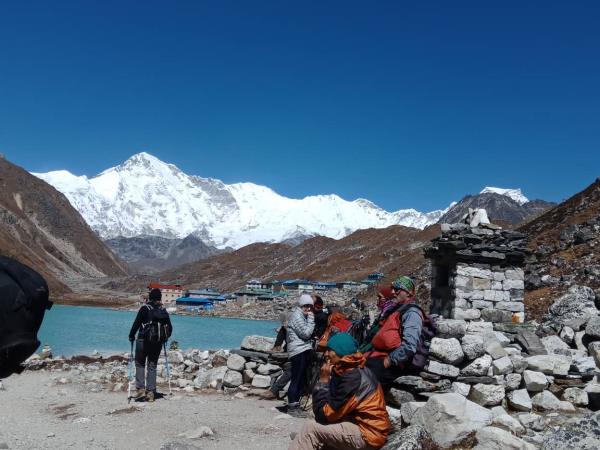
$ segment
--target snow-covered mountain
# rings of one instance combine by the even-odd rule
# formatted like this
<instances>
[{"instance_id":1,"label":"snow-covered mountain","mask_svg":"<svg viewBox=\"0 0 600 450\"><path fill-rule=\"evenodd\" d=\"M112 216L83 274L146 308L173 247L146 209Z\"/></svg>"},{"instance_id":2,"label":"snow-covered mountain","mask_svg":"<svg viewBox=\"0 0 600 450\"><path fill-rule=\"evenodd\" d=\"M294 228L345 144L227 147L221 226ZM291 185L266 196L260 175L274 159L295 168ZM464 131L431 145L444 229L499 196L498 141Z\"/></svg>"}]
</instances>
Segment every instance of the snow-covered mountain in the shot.
<instances>
[{"instance_id":1,"label":"snow-covered mountain","mask_svg":"<svg viewBox=\"0 0 600 450\"><path fill-rule=\"evenodd\" d=\"M529 202L529 199L523 195L521 189L508 189L492 187L486 187L479 193L481 194L490 193L494 193L505 196L509 197L521 205L525 204L525 203Z\"/></svg>"},{"instance_id":2,"label":"snow-covered mountain","mask_svg":"<svg viewBox=\"0 0 600 450\"><path fill-rule=\"evenodd\" d=\"M145 235L180 238L193 234L208 244L221 248L231 247L236 248L255 242L279 242L308 235L321 235L339 239L359 229L372 228L383 228L396 224L419 228L435 223L448 209L422 213L411 208L389 213L364 198L348 202L336 195L321 195L295 199L286 198L266 187L250 183L225 184L220 180L187 175L174 165L165 163L150 154L142 152L131 157L121 165L109 169L92 178L76 176L64 170L33 174L46 181L64 194L94 230L104 239Z\"/></svg>"}]
</instances>

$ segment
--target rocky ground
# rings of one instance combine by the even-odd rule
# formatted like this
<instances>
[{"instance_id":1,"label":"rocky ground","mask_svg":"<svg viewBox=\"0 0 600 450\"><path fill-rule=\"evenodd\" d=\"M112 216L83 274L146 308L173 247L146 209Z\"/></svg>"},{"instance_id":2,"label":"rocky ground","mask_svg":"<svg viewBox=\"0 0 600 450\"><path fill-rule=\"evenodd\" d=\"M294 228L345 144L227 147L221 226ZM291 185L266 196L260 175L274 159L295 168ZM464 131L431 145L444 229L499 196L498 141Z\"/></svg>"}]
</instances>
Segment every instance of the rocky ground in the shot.
<instances>
[{"instance_id":1,"label":"rocky ground","mask_svg":"<svg viewBox=\"0 0 600 450\"><path fill-rule=\"evenodd\" d=\"M290 443L289 433L298 429L303 421L281 413L273 407L280 403L259 400L241 392L226 394L223 390L191 394L181 390L153 403L127 402L127 394L123 391L114 392L88 383L63 383L64 374L52 371L28 371L1 381L3 388L0 392L0 448L17 449L55 449L59 448L114 449L230 449L234 448L255 449L285 449Z\"/></svg>"}]
</instances>

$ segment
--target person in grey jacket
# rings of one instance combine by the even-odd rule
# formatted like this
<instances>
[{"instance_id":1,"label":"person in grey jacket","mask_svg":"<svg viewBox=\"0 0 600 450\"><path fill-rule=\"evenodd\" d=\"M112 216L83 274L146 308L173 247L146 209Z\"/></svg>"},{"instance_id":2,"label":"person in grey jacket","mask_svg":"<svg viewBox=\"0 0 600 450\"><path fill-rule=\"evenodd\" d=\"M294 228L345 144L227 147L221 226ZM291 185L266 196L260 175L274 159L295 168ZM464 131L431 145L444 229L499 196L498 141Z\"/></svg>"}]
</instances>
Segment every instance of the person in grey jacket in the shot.
<instances>
[{"instance_id":1,"label":"person in grey jacket","mask_svg":"<svg viewBox=\"0 0 600 450\"><path fill-rule=\"evenodd\" d=\"M299 299L298 305L292 312L288 321L287 332L287 349L291 365L291 378L290 385L288 389L288 404L287 413L293 416L304 417L304 412L301 410L299 401L303 390L306 376L306 372L310 366L313 350L311 338L314 330L314 326L313 301L311 296L307 294L302 294Z\"/></svg>"}]
</instances>

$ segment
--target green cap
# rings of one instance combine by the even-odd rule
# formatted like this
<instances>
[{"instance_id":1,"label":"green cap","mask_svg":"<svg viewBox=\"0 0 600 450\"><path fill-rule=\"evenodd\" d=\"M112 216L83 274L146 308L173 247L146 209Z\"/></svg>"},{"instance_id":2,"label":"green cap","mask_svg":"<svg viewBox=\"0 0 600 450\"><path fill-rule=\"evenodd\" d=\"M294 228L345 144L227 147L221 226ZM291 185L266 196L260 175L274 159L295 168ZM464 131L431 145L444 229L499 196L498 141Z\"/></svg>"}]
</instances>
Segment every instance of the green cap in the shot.
<instances>
[{"instance_id":1,"label":"green cap","mask_svg":"<svg viewBox=\"0 0 600 450\"><path fill-rule=\"evenodd\" d=\"M403 290L408 292L413 295L415 294L415 285L412 279L406 276L400 276L392 283L392 287L396 290Z\"/></svg>"},{"instance_id":2,"label":"green cap","mask_svg":"<svg viewBox=\"0 0 600 450\"><path fill-rule=\"evenodd\" d=\"M357 352L358 345L355 340L350 334L346 333L337 333L330 338L327 343L327 347L335 352L338 356L342 357Z\"/></svg>"}]
</instances>

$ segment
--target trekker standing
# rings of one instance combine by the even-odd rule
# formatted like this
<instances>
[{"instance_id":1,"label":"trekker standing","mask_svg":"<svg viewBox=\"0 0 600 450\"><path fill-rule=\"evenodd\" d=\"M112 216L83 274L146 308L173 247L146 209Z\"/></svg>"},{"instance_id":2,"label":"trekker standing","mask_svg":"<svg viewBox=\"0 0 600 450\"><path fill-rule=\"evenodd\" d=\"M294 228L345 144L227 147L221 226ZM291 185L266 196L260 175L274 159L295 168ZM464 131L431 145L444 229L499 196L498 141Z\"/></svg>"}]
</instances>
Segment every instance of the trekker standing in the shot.
<instances>
[{"instance_id":1,"label":"trekker standing","mask_svg":"<svg viewBox=\"0 0 600 450\"><path fill-rule=\"evenodd\" d=\"M384 388L388 387L395 379L409 371L411 362L418 348L423 328L423 312L416 302L415 294L416 290L413 280L406 276L401 276L392 283L391 290L391 298L383 298L378 303L381 312L371 328L371 340L365 347L361 347L368 359L366 364L377 377Z\"/></svg>"},{"instance_id":2,"label":"trekker standing","mask_svg":"<svg viewBox=\"0 0 600 450\"><path fill-rule=\"evenodd\" d=\"M316 421L307 421L290 445L288 450L329 449L343 449L368 450L381 448L385 443L391 426L385 403L383 390L376 377L365 365L365 357L357 351L357 343L349 333L337 333L330 338L327 344L326 363L321 367L319 380L313 392L313 410Z\"/></svg>"},{"instance_id":3,"label":"trekker standing","mask_svg":"<svg viewBox=\"0 0 600 450\"><path fill-rule=\"evenodd\" d=\"M156 392L156 367L163 344L172 333L172 327L169 315L163 307L161 302L162 296L160 289L155 289L150 290L148 302L140 308L129 333L129 339L132 343L135 339L135 334L139 331L136 343L135 355L136 375L136 399L144 398L150 402L154 401Z\"/></svg>"},{"instance_id":4,"label":"trekker standing","mask_svg":"<svg viewBox=\"0 0 600 450\"><path fill-rule=\"evenodd\" d=\"M293 416L300 417L304 417L305 413L301 410L299 401L303 390L306 379L306 374L309 369L313 355L313 348L311 339L314 329L313 301L311 296L307 294L302 294L299 299L298 305L292 312L288 321L287 334L287 347L288 353L291 363L291 378L288 390L288 404L287 413Z\"/></svg>"}]
</instances>

